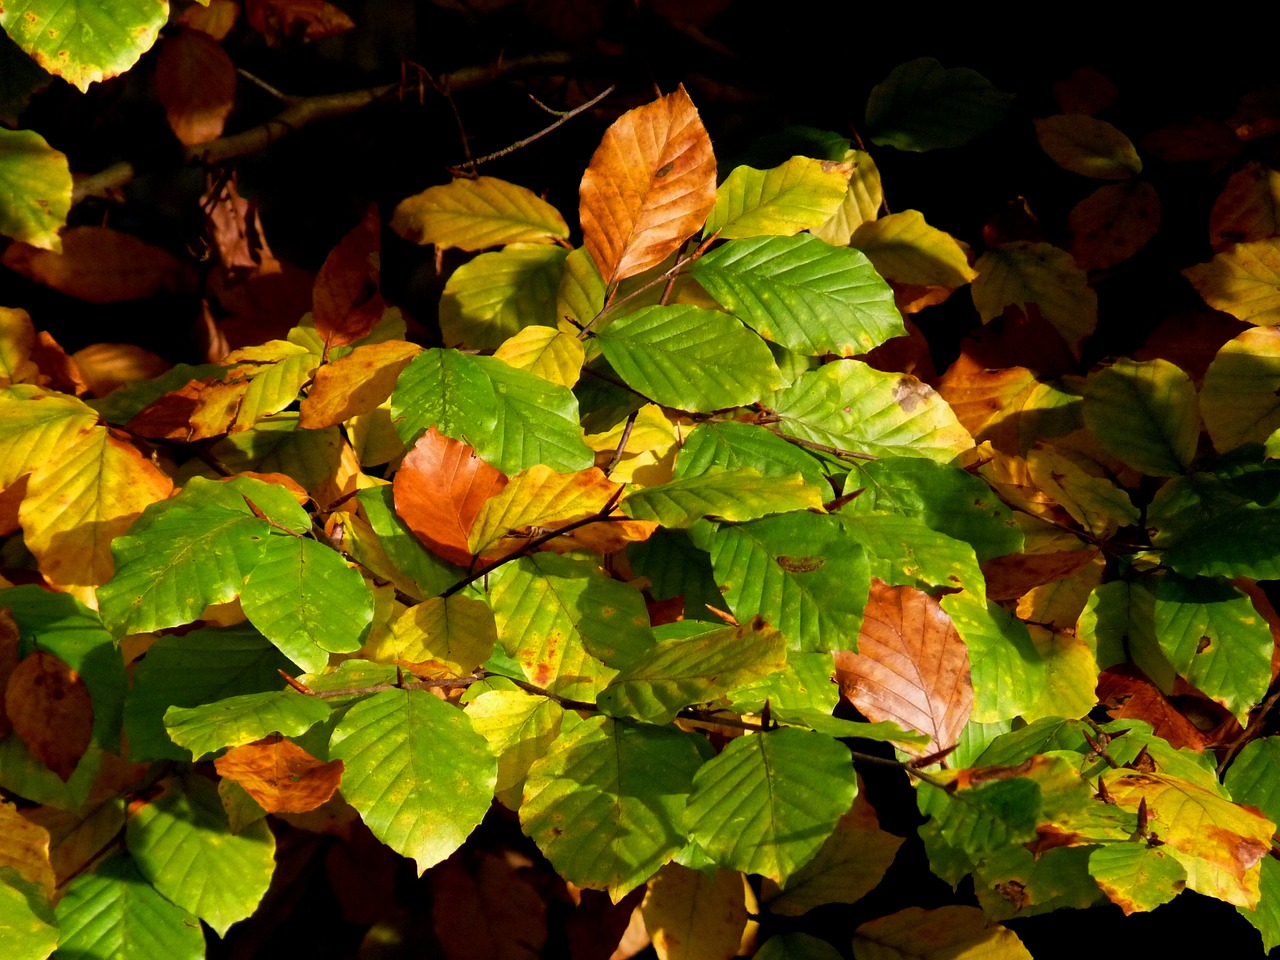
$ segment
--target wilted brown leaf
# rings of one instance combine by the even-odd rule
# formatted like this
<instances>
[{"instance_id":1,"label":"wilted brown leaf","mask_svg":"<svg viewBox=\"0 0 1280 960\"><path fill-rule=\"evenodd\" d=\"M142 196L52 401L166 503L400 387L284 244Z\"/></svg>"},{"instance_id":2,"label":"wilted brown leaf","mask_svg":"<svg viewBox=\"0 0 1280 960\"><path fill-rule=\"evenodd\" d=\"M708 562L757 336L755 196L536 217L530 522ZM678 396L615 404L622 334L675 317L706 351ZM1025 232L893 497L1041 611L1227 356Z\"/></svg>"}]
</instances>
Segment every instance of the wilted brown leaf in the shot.
<instances>
[{"instance_id":1,"label":"wilted brown leaf","mask_svg":"<svg viewBox=\"0 0 1280 960\"><path fill-rule=\"evenodd\" d=\"M258 741L233 748L214 762L219 775L238 782L251 797L268 812L304 813L316 809L330 799L338 788L344 767L342 760L323 763L289 740L273 735Z\"/></svg>"},{"instance_id":2,"label":"wilted brown leaf","mask_svg":"<svg viewBox=\"0 0 1280 960\"><path fill-rule=\"evenodd\" d=\"M1163 738L1176 748L1188 748L1202 753L1207 745L1206 738L1165 696L1138 668L1130 664L1117 664L1099 674L1097 698L1112 719L1137 719L1149 723L1156 735Z\"/></svg>"},{"instance_id":3,"label":"wilted brown leaf","mask_svg":"<svg viewBox=\"0 0 1280 960\"><path fill-rule=\"evenodd\" d=\"M87 688L76 671L59 658L45 651L33 651L20 662L11 674L4 696L5 711L16 735L24 742L32 754L65 781L69 779L89 744L93 723L93 705Z\"/></svg>"},{"instance_id":4,"label":"wilted brown leaf","mask_svg":"<svg viewBox=\"0 0 1280 960\"><path fill-rule=\"evenodd\" d=\"M329 254L317 275L313 292L313 316L317 330L329 347L347 345L369 334L382 315L385 305L378 291L380 238L381 227L376 205L370 204L362 221L347 234Z\"/></svg>"},{"instance_id":5,"label":"wilted brown leaf","mask_svg":"<svg viewBox=\"0 0 1280 960\"><path fill-rule=\"evenodd\" d=\"M338 34L354 28L355 24L347 14L337 7L322 0L244 0L245 13L251 26L265 37L269 46L278 46L287 41L311 41Z\"/></svg>"},{"instance_id":6,"label":"wilted brown leaf","mask_svg":"<svg viewBox=\"0 0 1280 960\"><path fill-rule=\"evenodd\" d=\"M583 177L580 190L580 215L585 245L606 283L613 283L659 264L701 227L715 205L715 161L711 141L693 104L682 85L675 93L625 113L606 132Z\"/></svg>"},{"instance_id":7,"label":"wilted brown leaf","mask_svg":"<svg viewBox=\"0 0 1280 960\"><path fill-rule=\"evenodd\" d=\"M449 960L533 960L541 955L547 939L546 903L524 875L506 860L487 853L457 853L431 871L432 917L434 932L443 950L440 956Z\"/></svg>"},{"instance_id":8,"label":"wilted brown leaf","mask_svg":"<svg viewBox=\"0 0 1280 960\"><path fill-rule=\"evenodd\" d=\"M182 143L188 145L202 143L220 136L234 104L237 77L234 65L220 43L207 33L195 28L182 28L161 41L154 78L157 97L164 108L171 128Z\"/></svg>"},{"instance_id":9,"label":"wilted brown leaf","mask_svg":"<svg viewBox=\"0 0 1280 960\"><path fill-rule=\"evenodd\" d=\"M473 556L468 547L468 535L486 501L500 492L507 484L507 478L499 470L480 459L470 446L442 435L432 426L406 455L393 480L393 492L396 511L422 543L434 553L460 566L469 566Z\"/></svg>"},{"instance_id":10,"label":"wilted brown leaf","mask_svg":"<svg viewBox=\"0 0 1280 960\"><path fill-rule=\"evenodd\" d=\"M1079 266L1087 271L1109 268L1132 256L1154 236L1159 227L1161 212L1159 197L1154 187L1144 180L1135 180L1103 186L1075 205L1068 217L1068 227L1071 237L1071 252Z\"/></svg>"},{"instance_id":11,"label":"wilted brown leaf","mask_svg":"<svg viewBox=\"0 0 1280 960\"><path fill-rule=\"evenodd\" d=\"M189 267L165 251L145 243L134 236L102 227L74 227L63 232L63 252L59 254L15 242L8 247L0 262L31 280L47 285L63 293L94 303L110 303L144 298L159 292L182 292L190 289L194 276Z\"/></svg>"},{"instance_id":12,"label":"wilted brown leaf","mask_svg":"<svg viewBox=\"0 0 1280 960\"><path fill-rule=\"evenodd\" d=\"M53 894L55 884L55 875L50 859L50 834L45 828L27 819L12 803L0 801L0 868L13 868L24 879L41 887L47 897Z\"/></svg>"},{"instance_id":13,"label":"wilted brown leaf","mask_svg":"<svg viewBox=\"0 0 1280 960\"><path fill-rule=\"evenodd\" d=\"M872 721L894 721L905 729L923 732L933 739L927 746L903 745L902 749L921 755L953 747L970 714L974 699L967 648L947 615L937 601L924 592L909 586L890 586L874 577L858 642L858 652L840 651L835 652L836 677L842 695Z\"/></svg>"}]
</instances>

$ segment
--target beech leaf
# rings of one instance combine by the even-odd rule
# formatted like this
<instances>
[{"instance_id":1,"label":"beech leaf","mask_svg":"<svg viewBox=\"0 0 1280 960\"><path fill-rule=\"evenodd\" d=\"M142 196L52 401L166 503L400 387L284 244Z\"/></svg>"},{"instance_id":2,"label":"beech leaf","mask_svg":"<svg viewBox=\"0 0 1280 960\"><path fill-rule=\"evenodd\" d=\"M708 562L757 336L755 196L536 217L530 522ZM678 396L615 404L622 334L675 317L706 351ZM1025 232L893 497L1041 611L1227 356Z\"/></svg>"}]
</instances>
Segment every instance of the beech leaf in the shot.
<instances>
[{"instance_id":1,"label":"beech leaf","mask_svg":"<svg viewBox=\"0 0 1280 960\"><path fill-rule=\"evenodd\" d=\"M221 777L237 782L266 812L304 813L323 804L337 791L344 767L342 760L320 761L288 739L276 736L234 747L213 763Z\"/></svg>"},{"instance_id":2,"label":"beech leaf","mask_svg":"<svg viewBox=\"0 0 1280 960\"><path fill-rule=\"evenodd\" d=\"M722 240L769 235L791 236L801 231L820 227L832 217L844 199L847 189L847 180L836 164L797 155L779 166L764 171L746 165L735 168L717 189L715 206L707 220L703 233L704 238L716 233Z\"/></svg>"},{"instance_id":3,"label":"beech leaf","mask_svg":"<svg viewBox=\"0 0 1280 960\"><path fill-rule=\"evenodd\" d=\"M390 223L391 229L406 240L421 244L433 244L441 248L455 247L470 251L513 243L546 242L569 238L569 228L557 210L528 189L493 177L482 176L474 179L456 179L447 184L431 187L398 203Z\"/></svg>"},{"instance_id":4,"label":"beech leaf","mask_svg":"<svg viewBox=\"0 0 1280 960\"><path fill-rule=\"evenodd\" d=\"M155 77L156 94L165 110L169 124L180 141L188 145L202 143L219 137L234 105L237 75L234 64L220 43L206 33L196 29L182 28L161 43L156 62Z\"/></svg>"},{"instance_id":5,"label":"beech leaf","mask_svg":"<svg viewBox=\"0 0 1280 960\"><path fill-rule=\"evenodd\" d=\"M0 192L7 198L0 210L0 233L40 249L61 252L62 242L59 233L65 223L71 203L71 178L66 156L48 145L44 138L34 131L0 129Z\"/></svg>"},{"instance_id":6,"label":"beech leaf","mask_svg":"<svg viewBox=\"0 0 1280 960\"><path fill-rule=\"evenodd\" d=\"M1280 237L1273 236L1249 242L1238 243L1217 254L1208 262L1185 268L1182 272L1209 306L1230 314L1238 319L1261 326L1274 327L1280 322Z\"/></svg>"},{"instance_id":7,"label":"beech leaf","mask_svg":"<svg viewBox=\"0 0 1280 960\"><path fill-rule=\"evenodd\" d=\"M13 670L4 691L4 710L14 732L26 745L33 755L61 777L64 782L69 779L90 744L94 715L90 694L79 674L58 657L40 650L33 650Z\"/></svg>"}]
</instances>

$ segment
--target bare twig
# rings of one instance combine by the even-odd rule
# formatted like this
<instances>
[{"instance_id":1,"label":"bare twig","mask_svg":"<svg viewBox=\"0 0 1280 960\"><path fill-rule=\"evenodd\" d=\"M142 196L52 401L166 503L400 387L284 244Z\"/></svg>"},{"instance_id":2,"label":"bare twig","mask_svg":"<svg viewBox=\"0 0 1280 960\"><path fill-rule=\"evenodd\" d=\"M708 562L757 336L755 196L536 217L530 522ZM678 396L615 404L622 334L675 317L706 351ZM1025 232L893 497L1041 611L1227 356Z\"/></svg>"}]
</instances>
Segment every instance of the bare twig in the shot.
<instances>
[{"instance_id":1,"label":"bare twig","mask_svg":"<svg viewBox=\"0 0 1280 960\"><path fill-rule=\"evenodd\" d=\"M529 136L515 142L502 149L480 157L466 160L466 165L474 170L476 166L510 154L532 143L551 132L575 116L591 108L613 92L617 86L611 85L601 93L577 107L565 112L551 111L557 115L558 119L546 127ZM461 170L464 164L457 164L449 168L450 172Z\"/></svg>"},{"instance_id":2,"label":"bare twig","mask_svg":"<svg viewBox=\"0 0 1280 960\"><path fill-rule=\"evenodd\" d=\"M633 411L628 417L616 450L602 473L608 478L624 456L627 444L630 438L639 411Z\"/></svg>"},{"instance_id":3,"label":"bare twig","mask_svg":"<svg viewBox=\"0 0 1280 960\"><path fill-rule=\"evenodd\" d=\"M761 424L771 432L792 444L832 455L842 459L856 459L872 461L878 460L878 456L855 451L850 451L788 435L779 430L765 424Z\"/></svg>"},{"instance_id":4,"label":"bare twig","mask_svg":"<svg viewBox=\"0 0 1280 960\"><path fill-rule=\"evenodd\" d=\"M289 105L273 118L248 130L184 148L183 155L184 163L215 165L258 152L290 133L317 121L348 115L397 92L401 85L394 83L364 89L309 97L285 98ZM546 69L563 67L573 62L566 52L550 52L503 60L494 64L461 69L437 78L438 85L454 93L512 76ZM73 187L73 203L88 196L103 194L132 180L137 172L130 162L122 161L83 179Z\"/></svg>"}]
</instances>

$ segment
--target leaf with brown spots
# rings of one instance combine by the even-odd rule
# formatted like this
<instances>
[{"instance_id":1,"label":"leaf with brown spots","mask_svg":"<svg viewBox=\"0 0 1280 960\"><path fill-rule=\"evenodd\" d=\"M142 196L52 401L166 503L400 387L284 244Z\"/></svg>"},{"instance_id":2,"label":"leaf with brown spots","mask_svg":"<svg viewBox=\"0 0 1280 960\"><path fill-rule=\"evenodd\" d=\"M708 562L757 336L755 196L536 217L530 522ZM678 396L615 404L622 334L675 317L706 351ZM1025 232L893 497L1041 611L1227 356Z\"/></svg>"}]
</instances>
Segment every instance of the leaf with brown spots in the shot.
<instances>
[{"instance_id":1,"label":"leaf with brown spots","mask_svg":"<svg viewBox=\"0 0 1280 960\"><path fill-rule=\"evenodd\" d=\"M933 739L925 747L902 745L902 749L920 756L954 747L971 711L974 697L967 648L951 621L936 600L920 590L905 586L890 586L874 577L858 641L858 652L835 652L836 676L842 695L872 721L894 721L905 729L921 731Z\"/></svg>"},{"instance_id":2,"label":"leaf with brown spots","mask_svg":"<svg viewBox=\"0 0 1280 960\"><path fill-rule=\"evenodd\" d=\"M294 743L276 734L232 749L215 761L215 768L221 776L239 783L250 796L267 812L304 813L317 808L333 796L341 780L344 767L342 759L323 763Z\"/></svg>"},{"instance_id":3,"label":"leaf with brown spots","mask_svg":"<svg viewBox=\"0 0 1280 960\"><path fill-rule=\"evenodd\" d=\"M16 735L24 742L33 755L65 781L69 779L89 745L93 723L93 705L87 688L78 673L59 658L43 651L34 651L22 660L11 674L4 696L5 711Z\"/></svg>"}]
</instances>

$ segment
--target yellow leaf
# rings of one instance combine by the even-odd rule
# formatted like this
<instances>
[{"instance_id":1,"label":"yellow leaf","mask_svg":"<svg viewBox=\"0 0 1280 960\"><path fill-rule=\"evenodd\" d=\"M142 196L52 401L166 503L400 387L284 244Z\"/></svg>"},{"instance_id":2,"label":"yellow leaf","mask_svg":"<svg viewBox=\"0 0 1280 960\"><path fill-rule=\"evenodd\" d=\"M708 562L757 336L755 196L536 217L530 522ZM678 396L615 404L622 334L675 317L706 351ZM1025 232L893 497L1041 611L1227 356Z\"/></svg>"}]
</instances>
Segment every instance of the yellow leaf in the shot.
<instances>
[{"instance_id":1,"label":"yellow leaf","mask_svg":"<svg viewBox=\"0 0 1280 960\"><path fill-rule=\"evenodd\" d=\"M1163 842L1161 849L1175 857L1187 872L1187 886L1197 892L1252 910L1258 905L1261 862L1270 850L1276 825L1253 808L1236 805L1210 789L1162 774L1120 769L1106 772L1102 778L1115 804L1135 812L1145 799L1149 832Z\"/></svg>"},{"instance_id":2,"label":"yellow leaf","mask_svg":"<svg viewBox=\"0 0 1280 960\"><path fill-rule=\"evenodd\" d=\"M1110 123L1082 114L1062 114L1035 121L1036 133L1042 148L1060 166L1072 172L1091 177L1116 180L1127 179L1141 172L1142 164L1131 141Z\"/></svg>"},{"instance_id":3,"label":"yellow leaf","mask_svg":"<svg viewBox=\"0 0 1280 960\"><path fill-rule=\"evenodd\" d=\"M884 198L879 171L871 155L863 151L851 149L846 153L842 165L851 168L847 191L841 205L827 222L810 232L831 245L838 246L848 245L853 232L862 224L875 220L883 204Z\"/></svg>"},{"instance_id":4,"label":"yellow leaf","mask_svg":"<svg viewBox=\"0 0 1280 960\"><path fill-rule=\"evenodd\" d=\"M387 635L374 647L367 646L361 653L379 662L394 662L411 669L434 661L454 675L463 676L470 673L490 656L497 638L493 613L486 604L473 598L455 595L447 598L437 597L403 610L391 623Z\"/></svg>"},{"instance_id":5,"label":"yellow leaf","mask_svg":"<svg viewBox=\"0 0 1280 960\"><path fill-rule=\"evenodd\" d=\"M1021 714L1027 724L1043 717L1075 718L1087 716L1097 703L1096 689L1099 673L1098 665L1094 654L1087 644L1070 632L1049 630L1037 624L1028 623L1028 629L1038 652L1046 664L1046 683L1038 700Z\"/></svg>"},{"instance_id":6,"label":"yellow leaf","mask_svg":"<svg viewBox=\"0 0 1280 960\"><path fill-rule=\"evenodd\" d=\"M0 387L13 383L35 383L39 372L31 357L35 344L35 331L29 315L22 309L0 307Z\"/></svg>"},{"instance_id":7,"label":"yellow leaf","mask_svg":"<svg viewBox=\"0 0 1280 960\"><path fill-rule=\"evenodd\" d=\"M1120 527L1136 523L1141 515L1123 490L1104 477L1092 476L1067 457L1045 449L1036 449L1029 452L1027 459L1031 480L1052 499L1066 510L1072 518L1094 536L1105 539L1112 536Z\"/></svg>"},{"instance_id":8,"label":"yellow leaf","mask_svg":"<svg viewBox=\"0 0 1280 960\"><path fill-rule=\"evenodd\" d=\"M493 177L480 177L474 180L462 179L430 188L401 202L395 210L389 227L400 236L415 243L473 251L516 242L551 242L569 237L569 229L560 213L552 206L527 189Z\"/></svg>"},{"instance_id":9,"label":"yellow leaf","mask_svg":"<svg viewBox=\"0 0 1280 960\"><path fill-rule=\"evenodd\" d=\"M678 438L676 427L656 404L647 404L638 411L621 458L610 476L616 480L650 486L668 482L671 478L674 461L675 445ZM585 435L584 441L596 454L596 464L603 468L611 461L619 446L626 424L624 420L605 433Z\"/></svg>"},{"instance_id":10,"label":"yellow leaf","mask_svg":"<svg viewBox=\"0 0 1280 960\"><path fill-rule=\"evenodd\" d=\"M503 555L526 543L531 536L581 520L601 511L623 485L611 481L595 467L573 473L559 473L541 464L515 474L503 490L483 503L468 535L468 548L474 556L489 553ZM528 536L516 535L527 530Z\"/></svg>"},{"instance_id":11,"label":"yellow leaf","mask_svg":"<svg viewBox=\"0 0 1280 960\"><path fill-rule=\"evenodd\" d=\"M576 336L545 326L529 326L519 331L499 346L493 355L515 368L525 370L553 383L569 388L573 387L578 381L585 358L585 347Z\"/></svg>"},{"instance_id":12,"label":"yellow leaf","mask_svg":"<svg viewBox=\"0 0 1280 960\"><path fill-rule=\"evenodd\" d=\"M1200 398L1202 413L1215 449L1222 453L1246 443L1266 443L1280 425L1280 327L1253 327L1222 346L1206 372Z\"/></svg>"},{"instance_id":13,"label":"yellow leaf","mask_svg":"<svg viewBox=\"0 0 1280 960\"><path fill-rule=\"evenodd\" d=\"M972 297L984 323L1002 314L1006 307L1013 306L1026 313L1030 304L1038 308L1040 315L1057 330L1074 353L1078 355L1081 341L1094 331L1097 320L1097 295L1089 285L1086 276L1067 252L1046 243L1017 241L986 252L975 265L979 275L973 282Z\"/></svg>"},{"instance_id":14,"label":"yellow leaf","mask_svg":"<svg viewBox=\"0 0 1280 960\"><path fill-rule=\"evenodd\" d=\"M627 112L607 130L582 179L580 191L580 215L585 245L606 283L613 283L657 265L702 227L715 204L715 159L709 135L682 85L675 93Z\"/></svg>"},{"instance_id":15,"label":"yellow leaf","mask_svg":"<svg viewBox=\"0 0 1280 960\"><path fill-rule=\"evenodd\" d=\"M711 875L673 863L667 863L651 881L641 906L646 928L652 938L653 946L660 960L729 960L736 955L748 918L744 897L742 875L734 871L719 868Z\"/></svg>"},{"instance_id":16,"label":"yellow leaf","mask_svg":"<svg viewBox=\"0 0 1280 960\"><path fill-rule=\"evenodd\" d=\"M836 213L847 193L847 178L837 164L796 155L779 166L763 171L746 165L735 168L718 188L715 205L704 229L704 237L718 231L721 240L768 235L792 236L801 231L820 227Z\"/></svg>"},{"instance_id":17,"label":"yellow leaf","mask_svg":"<svg viewBox=\"0 0 1280 960\"><path fill-rule=\"evenodd\" d=\"M1209 219L1211 244L1215 252L1222 252L1237 243L1261 240L1280 234L1280 172L1252 161L1231 175L1212 207Z\"/></svg>"},{"instance_id":18,"label":"yellow leaf","mask_svg":"<svg viewBox=\"0 0 1280 960\"><path fill-rule=\"evenodd\" d=\"M859 226L851 238L851 245L860 250L870 259L876 270L884 279L920 286L939 286L953 289L971 282L978 273L970 266L964 250L952 236L927 224L920 212L908 209Z\"/></svg>"},{"instance_id":19,"label":"yellow leaf","mask_svg":"<svg viewBox=\"0 0 1280 960\"><path fill-rule=\"evenodd\" d=\"M341 423L355 416L370 413L389 397L399 374L422 348L399 339L379 343L357 346L349 354L319 368L306 398L301 401L299 427L306 429L319 429Z\"/></svg>"},{"instance_id":20,"label":"yellow leaf","mask_svg":"<svg viewBox=\"0 0 1280 960\"><path fill-rule=\"evenodd\" d=\"M922 960L979 960L1032 960L1030 954L1015 933L987 919L976 907L954 905L931 910L911 907L856 927L853 944L856 955L881 958L918 958Z\"/></svg>"},{"instance_id":21,"label":"yellow leaf","mask_svg":"<svg viewBox=\"0 0 1280 960\"><path fill-rule=\"evenodd\" d=\"M54 871L50 859L50 832L22 815L10 802L0 802L0 867L13 868L25 880L41 887L47 897L53 894L55 883Z\"/></svg>"},{"instance_id":22,"label":"yellow leaf","mask_svg":"<svg viewBox=\"0 0 1280 960\"><path fill-rule=\"evenodd\" d=\"M1264 326L1280 325L1280 236L1238 244L1212 258L1209 262L1188 267L1182 271L1208 305L1246 322Z\"/></svg>"}]
</instances>

